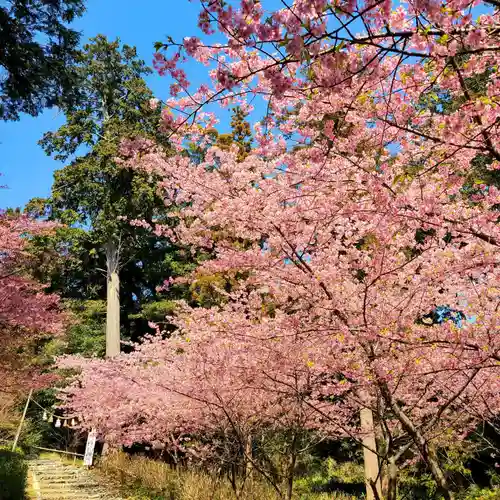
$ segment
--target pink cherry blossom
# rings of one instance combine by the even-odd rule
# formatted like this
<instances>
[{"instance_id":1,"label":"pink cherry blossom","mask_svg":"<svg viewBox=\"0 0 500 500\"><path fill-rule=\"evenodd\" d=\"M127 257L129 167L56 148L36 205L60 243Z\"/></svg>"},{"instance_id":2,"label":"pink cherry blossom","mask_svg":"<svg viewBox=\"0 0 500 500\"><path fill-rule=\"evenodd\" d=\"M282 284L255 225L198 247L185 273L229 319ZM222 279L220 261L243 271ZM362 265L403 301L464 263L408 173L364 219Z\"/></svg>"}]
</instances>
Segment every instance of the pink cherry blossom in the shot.
<instances>
[{"instance_id":1,"label":"pink cherry blossom","mask_svg":"<svg viewBox=\"0 0 500 500\"><path fill-rule=\"evenodd\" d=\"M340 2L296 0L292 6L264 14L253 2L209 2L199 18L207 39L218 29L214 43L202 40L210 54L209 83L190 91L187 76L177 68L181 52L201 57L190 41L168 47L175 55L157 59L158 72L170 75L183 88L169 104L184 113L165 112L163 120L176 130L171 139L180 151L187 141L208 145L203 129L217 120L202 113L208 104L255 106L260 98L264 114L256 125L252 152L242 161L235 151L209 147L202 161L195 164L184 154L167 157L154 144L126 144L128 164L160 175L166 203L181 208L175 235L182 243L211 249L216 257L201 264L192 277L221 276L236 282L229 291L220 286L221 305L207 309L180 305L172 321L177 334L151 336L131 353L110 361L65 359L62 365L82 368L78 383L68 388L66 404L85 416L84 426L98 428L107 439L126 444L174 437L171 447L187 434L213 433L236 426L251 432L269 425L315 430L322 436L345 436L362 441L366 431L359 424L359 411L369 408L383 430L385 464L394 459L403 467L403 454L425 458L438 481L443 470L427 451L451 438L464 439L478 423L494 417L500 410L498 320L500 227L497 222L500 193L494 186L485 186L469 197L462 188L480 154L500 162L499 50L498 12L477 18L467 12L477 1L414 1L404 10L399 3ZM463 315L460 328L450 320L434 325L428 314L443 304ZM489 75L481 96L470 89L467 79L487 71ZM437 105L440 93L456 104L444 114Z\"/></svg>"}]
</instances>

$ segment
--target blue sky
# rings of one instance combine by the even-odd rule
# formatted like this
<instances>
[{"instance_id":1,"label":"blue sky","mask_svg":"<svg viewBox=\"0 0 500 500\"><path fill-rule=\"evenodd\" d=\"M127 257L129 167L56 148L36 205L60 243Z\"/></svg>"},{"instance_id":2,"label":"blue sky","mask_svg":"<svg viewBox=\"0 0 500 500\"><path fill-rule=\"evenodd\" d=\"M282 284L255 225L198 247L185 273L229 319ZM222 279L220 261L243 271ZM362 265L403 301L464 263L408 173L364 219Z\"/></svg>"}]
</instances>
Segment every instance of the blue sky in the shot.
<instances>
[{"instance_id":1,"label":"blue sky","mask_svg":"<svg viewBox=\"0 0 500 500\"><path fill-rule=\"evenodd\" d=\"M199 5L198 1L180 0L144 0L140 2L113 0L86 0L87 11L85 15L74 23L74 28L82 32L82 43L99 34L103 34L112 40L119 36L123 43L137 47L139 56L151 66L154 41L166 41L167 34L180 41L184 36L201 35L197 27L197 20ZM45 197L49 195L54 170L61 168L63 164L47 157L37 143L45 131L57 129L63 122L63 117L55 110L48 110L36 118L26 116L17 122L0 122L0 173L4 176L0 181L0 185L5 185L9 188L1 190L0 208L22 206L34 196ZM155 73L146 79L154 92L161 99L168 97L169 81ZM191 62L186 65L188 75L194 83L201 83L207 72L207 67ZM282 7L280 0L267 0L264 7L273 9ZM490 10L482 6L475 9L475 14L484 13ZM220 129L225 130L222 123Z\"/></svg>"},{"instance_id":2,"label":"blue sky","mask_svg":"<svg viewBox=\"0 0 500 500\"><path fill-rule=\"evenodd\" d=\"M144 0L140 2L113 0L87 0L87 13L73 25L76 29L82 32L82 42L98 34L103 34L112 39L119 37L123 43L136 46L140 57L151 65L154 41L166 41L166 35L170 35L175 39L199 33L197 26L198 3L185 0ZM22 206L34 196L46 197L50 193L53 171L64 166L47 156L37 144L44 132L57 129L63 122L63 117L55 110L49 110L36 118L25 116L18 122L0 122L0 171L3 175L0 184L6 184L8 188L1 191L0 208ZM164 99L168 96L168 81L154 73L148 79L149 84L157 96ZM200 78L206 73L206 67L192 64L188 68L188 74Z\"/></svg>"}]
</instances>

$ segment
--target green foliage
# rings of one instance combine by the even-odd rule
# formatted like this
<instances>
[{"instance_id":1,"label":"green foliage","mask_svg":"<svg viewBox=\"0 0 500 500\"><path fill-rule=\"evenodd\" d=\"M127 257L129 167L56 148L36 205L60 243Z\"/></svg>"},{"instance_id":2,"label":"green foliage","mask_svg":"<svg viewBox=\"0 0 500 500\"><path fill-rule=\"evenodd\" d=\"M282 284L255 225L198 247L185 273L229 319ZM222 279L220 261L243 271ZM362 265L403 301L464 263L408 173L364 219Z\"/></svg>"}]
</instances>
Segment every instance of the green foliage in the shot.
<instances>
[{"instance_id":1,"label":"green foliage","mask_svg":"<svg viewBox=\"0 0 500 500\"><path fill-rule=\"evenodd\" d=\"M232 140L239 148L238 160L241 161L251 152L252 136L249 122L246 119L248 115L239 107L237 107L232 110L233 115L231 119L231 136Z\"/></svg>"},{"instance_id":2,"label":"green foliage","mask_svg":"<svg viewBox=\"0 0 500 500\"><path fill-rule=\"evenodd\" d=\"M309 498L306 496L300 496L313 492L330 492L335 491L336 494L342 494L349 495L353 493L360 494L364 488L364 473L362 464L354 461L337 461L332 457L328 457L314 466L314 464L308 468L308 473L295 480L294 485L295 489L299 493L299 498Z\"/></svg>"},{"instance_id":3,"label":"green foliage","mask_svg":"<svg viewBox=\"0 0 500 500\"><path fill-rule=\"evenodd\" d=\"M203 307L211 307L221 303L225 300L220 291L228 291L234 281L227 277L221 274L214 274L212 275L201 275L195 278L190 286L190 290L192 299Z\"/></svg>"},{"instance_id":4,"label":"green foliage","mask_svg":"<svg viewBox=\"0 0 500 500\"><path fill-rule=\"evenodd\" d=\"M437 485L430 472L421 469L417 467L401 473L399 491L404 494L410 499L435 499L437 492Z\"/></svg>"},{"instance_id":5,"label":"green foliage","mask_svg":"<svg viewBox=\"0 0 500 500\"><path fill-rule=\"evenodd\" d=\"M40 142L47 154L54 155L56 159L64 160L76 153L82 146L90 149L94 156L112 158L116 153L121 139L128 136L150 135L161 141L158 128L159 110L152 110L148 102L153 96L143 77L149 75L151 71L142 60L138 59L136 49L127 45L120 46L119 39L111 42L103 35L98 35L85 45L78 58L76 70L79 82L79 98L77 102L62 108L67 121L58 131L46 133Z\"/></svg>"},{"instance_id":6,"label":"green foliage","mask_svg":"<svg viewBox=\"0 0 500 500\"><path fill-rule=\"evenodd\" d=\"M479 193L481 192L481 185L492 185L496 187L500 187L500 171L496 170L491 170L488 168L494 160L490 155L485 155L479 154L472 160L471 165L472 167L465 180L463 191L466 196Z\"/></svg>"},{"instance_id":7,"label":"green foliage","mask_svg":"<svg viewBox=\"0 0 500 500\"><path fill-rule=\"evenodd\" d=\"M238 106L232 109L231 126L231 132L221 134L215 129L209 129L204 132L205 146L201 147L197 144L190 144L185 152L193 162L200 163L204 159L207 149L214 145L223 150L229 150L234 143L238 148L238 153L237 160L241 161L250 153L252 144L252 134L250 125L247 119L247 114Z\"/></svg>"},{"instance_id":8,"label":"green foliage","mask_svg":"<svg viewBox=\"0 0 500 500\"><path fill-rule=\"evenodd\" d=\"M18 443L18 447L26 457L37 453L36 447L43 446L44 438L44 430L39 426L37 422L27 418L23 423ZM19 411L19 418L16 424L16 429L21 415Z\"/></svg>"},{"instance_id":9,"label":"green foliage","mask_svg":"<svg viewBox=\"0 0 500 500\"><path fill-rule=\"evenodd\" d=\"M57 388L50 388L37 391L33 394L33 398L39 405L33 403L29 406L20 441L20 446L28 455L40 455L39 447L61 450L75 450L80 446L79 452L84 444L83 437L80 432L70 427L55 427L54 423L47 420L43 420L43 410L40 406L58 414L63 411L56 412L55 410L60 403L58 396L58 390L62 388L67 383L62 377L57 383Z\"/></svg>"},{"instance_id":10,"label":"green foliage","mask_svg":"<svg viewBox=\"0 0 500 500\"><path fill-rule=\"evenodd\" d=\"M164 299L166 300L159 300L152 302L144 304L141 311L138 313L129 315L130 319L142 319L160 324L161 324L165 321L165 317L173 314L177 306L177 302L173 300Z\"/></svg>"},{"instance_id":11,"label":"green foliage","mask_svg":"<svg viewBox=\"0 0 500 500\"><path fill-rule=\"evenodd\" d=\"M111 239L118 240L122 233L130 232L130 225L119 217L145 220L152 222L163 202L157 191L156 179L148 174L121 167L115 162L122 140L129 137L144 136L153 138L158 142L164 142L158 128L159 110L152 110L148 103L153 95L142 78L152 72L137 56L135 48L120 44L119 40L111 42L100 34L85 46L79 58L77 69L80 85L80 93L78 103L62 108L67 122L55 132L46 132L40 143L46 153L60 160L66 160L76 153L84 152L67 166L55 172L51 196L43 206L49 217L70 224L80 224L91 228L93 241L96 246L107 242ZM43 205L39 200L34 200L29 207Z\"/></svg>"},{"instance_id":12,"label":"green foliage","mask_svg":"<svg viewBox=\"0 0 500 500\"><path fill-rule=\"evenodd\" d=\"M122 337L135 340L148 331L147 321L161 310L161 304L143 313L142 307L158 300L182 298L187 287L172 287L167 296L159 296L157 289L166 277L182 275L194 269L196 259L188 249L174 244L146 228L131 225L129 220L142 220L154 228L157 224L172 226L176 220L167 211L155 176L139 170L126 168L115 158L120 157L120 145L124 139L139 137L152 139L168 152L168 144L159 127L161 109L152 109L148 102L154 97L143 78L152 72L137 56L135 48L120 44L119 40L109 41L101 34L84 46L76 69L80 83L79 101L62 108L67 122L56 131L46 133L40 142L46 153L60 160L70 160L68 165L55 172L51 195L48 199L33 198L26 208L27 212L39 217L58 221L67 225L50 235L33 240L30 249L36 258L31 270L38 279L50 283L49 289L66 298L87 301L106 300L106 274L113 255L117 255L119 271ZM83 319L70 329L68 336L68 351L74 353L101 354L102 321L80 310L76 315Z\"/></svg>"},{"instance_id":13,"label":"green foliage","mask_svg":"<svg viewBox=\"0 0 500 500\"><path fill-rule=\"evenodd\" d=\"M48 284L47 291L57 293L63 297L73 299L85 297L91 299L96 299L102 297L102 291L105 285L105 274L96 270L105 267L103 255L96 252L92 234L80 227L74 227L62 226L54 232L34 237L29 243L27 250L30 252L29 271L32 276L39 281ZM37 213L31 202L24 210L32 214ZM31 201L36 203L40 199ZM42 201L47 204L47 199Z\"/></svg>"},{"instance_id":14,"label":"green foliage","mask_svg":"<svg viewBox=\"0 0 500 500\"><path fill-rule=\"evenodd\" d=\"M105 321L106 305L104 301L100 300L88 300L86 301L72 301L67 303L68 308L72 311L75 317L75 321L68 329L66 337L66 345L64 351L67 354L80 354L84 356L94 356L103 357L105 353Z\"/></svg>"},{"instance_id":15,"label":"green foliage","mask_svg":"<svg viewBox=\"0 0 500 500\"><path fill-rule=\"evenodd\" d=\"M76 75L74 71L74 63L78 54L77 49L80 37L78 32L70 29L67 25L84 12L84 2L80 0L59 0L55 1L39 0L8 0L0 5L0 67L2 67L2 78L0 82L0 120L18 120L21 112L36 116L45 108L73 100L78 88Z\"/></svg>"},{"instance_id":16,"label":"green foliage","mask_svg":"<svg viewBox=\"0 0 500 500\"><path fill-rule=\"evenodd\" d=\"M461 494L458 495L458 500L500 500L500 488L489 489L473 486Z\"/></svg>"},{"instance_id":17,"label":"green foliage","mask_svg":"<svg viewBox=\"0 0 500 500\"><path fill-rule=\"evenodd\" d=\"M480 192L479 185L493 185L500 188L500 172L497 170L489 170L488 167L492 162L493 158L491 154L478 154L471 163L472 168L460 175L465 176L463 192L465 196L469 197ZM437 114L449 115L464 105L468 98L463 92L453 96L448 92L443 92L437 84L422 95L419 103L422 108ZM491 80L491 76L493 72L493 68L489 68L482 73L475 74L464 79L464 84L467 89L467 93L472 100L479 99L490 106L495 98L487 95L487 87ZM456 57L458 66L467 64L467 56ZM456 70L449 67L444 73Z\"/></svg>"},{"instance_id":18,"label":"green foliage","mask_svg":"<svg viewBox=\"0 0 500 500\"><path fill-rule=\"evenodd\" d=\"M209 498L216 500L233 500L237 498L244 500L275 500L277 496L275 490L268 485L252 476L243 482L238 480L238 495L234 491L229 480L223 477L208 474L197 469L181 468L173 469L165 463L141 457L132 457L119 452L108 456L99 464L100 470L111 477L119 479L128 498L135 500L157 499L182 500L205 500ZM362 497L338 493L334 495L327 493L301 492L294 495L294 500L352 500Z\"/></svg>"},{"instance_id":19,"label":"green foliage","mask_svg":"<svg viewBox=\"0 0 500 500\"><path fill-rule=\"evenodd\" d=\"M364 483L364 472L363 465L352 461L342 462L338 462L330 456L326 461L326 471L330 479L333 479L346 484L360 484Z\"/></svg>"},{"instance_id":20,"label":"green foliage","mask_svg":"<svg viewBox=\"0 0 500 500\"><path fill-rule=\"evenodd\" d=\"M458 500L479 499L484 494L486 499L499 497L487 495L498 494L499 477L495 472L495 458L491 451L495 441L495 429L481 426L464 441L453 441L449 439L444 439L439 450L440 459L443 464L443 468L450 483L456 492ZM401 497L410 500L442 500L442 496L433 477L425 463L419 461L414 464L406 466L400 473L399 493Z\"/></svg>"},{"instance_id":21,"label":"green foliage","mask_svg":"<svg viewBox=\"0 0 500 500\"><path fill-rule=\"evenodd\" d=\"M27 465L24 460L21 450L17 450L13 452L8 448L4 447L0 447L0 498L3 500L21 500L25 498L25 492L27 481Z\"/></svg>"}]
</instances>

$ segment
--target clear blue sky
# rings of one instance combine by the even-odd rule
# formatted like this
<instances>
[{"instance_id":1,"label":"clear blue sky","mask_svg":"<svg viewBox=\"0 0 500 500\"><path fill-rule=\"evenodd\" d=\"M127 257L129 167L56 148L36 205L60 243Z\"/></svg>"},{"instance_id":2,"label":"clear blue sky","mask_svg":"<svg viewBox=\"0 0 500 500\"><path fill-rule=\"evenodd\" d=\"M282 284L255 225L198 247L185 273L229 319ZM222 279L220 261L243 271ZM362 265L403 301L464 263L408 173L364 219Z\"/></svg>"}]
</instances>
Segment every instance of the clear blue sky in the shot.
<instances>
[{"instance_id":1,"label":"clear blue sky","mask_svg":"<svg viewBox=\"0 0 500 500\"><path fill-rule=\"evenodd\" d=\"M180 41L184 36L201 35L197 27L199 2L186 0L144 0L140 2L117 0L87 0L87 13L73 24L76 29L82 32L82 43L98 34L103 34L112 39L119 37L122 42L137 47L139 56L151 66L154 41L166 41L167 34ZM57 110L50 110L35 118L25 116L18 122L0 122L0 173L4 175L0 180L0 185L6 184L9 188L0 190L0 208L22 206L34 196L45 197L49 195L53 172L64 165L47 157L37 143L45 131L57 129L63 122L63 117L57 114ZM155 73L148 78L148 83L158 97L164 100L168 95L169 82ZM200 82L206 74L207 68L199 64L191 63L187 65L188 74L195 83ZM267 8L281 8L280 0L269 0L265 2ZM488 12L492 9L482 6L475 10L476 14Z\"/></svg>"},{"instance_id":2,"label":"clear blue sky","mask_svg":"<svg viewBox=\"0 0 500 500\"><path fill-rule=\"evenodd\" d=\"M197 26L198 3L185 0L144 0L140 2L117 0L87 0L87 13L73 25L82 33L82 42L98 34L103 34L112 39L119 37L123 43L137 46L139 56L151 65L154 41L166 41L166 35L170 35L175 39L200 33ZM53 171L64 166L47 156L37 144L44 132L57 129L63 122L63 118L54 110L50 110L35 118L25 116L18 122L0 122L0 171L3 175L0 184L7 184L9 189L3 189L0 193L0 208L22 206L30 199L36 196L45 197L50 193ZM168 96L169 81L154 74L148 78L148 82L157 96L163 99ZM201 78L208 70L203 66L194 64L187 68L190 75Z\"/></svg>"}]
</instances>

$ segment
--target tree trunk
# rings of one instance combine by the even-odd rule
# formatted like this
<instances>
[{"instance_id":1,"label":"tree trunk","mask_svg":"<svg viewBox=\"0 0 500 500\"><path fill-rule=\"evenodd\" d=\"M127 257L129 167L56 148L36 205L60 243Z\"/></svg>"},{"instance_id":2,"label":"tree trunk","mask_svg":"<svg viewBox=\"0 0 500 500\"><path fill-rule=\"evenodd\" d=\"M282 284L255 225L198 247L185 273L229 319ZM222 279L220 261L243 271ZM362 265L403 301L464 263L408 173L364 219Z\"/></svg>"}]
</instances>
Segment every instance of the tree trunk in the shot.
<instances>
[{"instance_id":1,"label":"tree trunk","mask_svg":"<svg viewBox=\"0 0 500 500\"><path fill-rule=\"evenodd\" d=\"M440 465L433 445L429 442L406 414L393 399L389 389L385 383L381 383L379 387L386 402L391 408L402 425L403 429L408 433L417 447L422 457L429 467L434 478L438 484L439 489L442 491L443 495L446 500L454 500L454 495Z\"/></svg>"},{"instance_id":2,"label":"tree trunk","mask_svg":"<svg viewBox=\"0 0 500 500\"><path fill-rule=\"evenodd\" d=\"M288 475L287 482L288 480L287 489L287 497L286 495L287 500L292 500L293 490L293 482L294 478L296 461L297 457L296 446L297 436L295 433L291 445L290 456L290 460L288 468Z\"/></svg>"},{"instance_id":3,"label":"tree trunk","mask_svg":"<svg viewBox=\"0 0 500 500\"><path fill-rule=\"evenodd\" d=\"M253 457L252 440L252 435L250 434L246 437L245 446L245 478L249 477L252 471L253 466L252 461Z\"/></svg>"},{"instance_id":4,"label":"tree trunk","mask_svg":"<svg viewBox=\"0 0 500 500\"><path fill-rule=\"evenodd\" d=\"M120 354L120 292L119 273L119 250L115 243L110 240L105 247L106 254L107 274L107 299L106 322L106 357L111 358ZM110 446L106 440L103 445L102 452L103 457L110 452Z\"/></svg>"},{"instance_id":5,"label":"tree trunk","mask_svg":"<svg viewBox=\"0 0 500 500\"><path fill-rule=\"evenodd\" d=\"M381 497L381 492L379 468L378 456L375 452L377 448L373 418L373 414L371 408L362 408L360 412L361 427L363 434L362 443L363 447L366 493L366 500L379 500Z\"/></svg>"},{"instance_id":6,"label":"tree trunk","mask_svg":"<svg viewBox=\"0 0 500 500\"><path fill-rule=\"evenodd\" d=\"M453 492L449 488L448 482L439 463L433 444L427 444L427 454L423 457L427 462L436 481L437 481L439 488L443 494L444 498L448 500L454 500L454 496Z\"/></svg>"},{"instance_id":7,"label":"tree trunk","mask_svg":"<svg viewBox=\"0 0 500 500\"><path fill-rule=\"evenodd\" d=\"M387 472L387 476L388 480L387 485L387 492L386 496L387 500L397 500L397 487L398 471L394 455L389 458Z\"/></svg>"},{"instance_id":8,"label":"tree trunk","mask_svg":"<svg viewBox=\"0 0 500 500\"><path fill-rule=\"evenodd\" d=\"M106 357L113 357L120 354L120 291L119 276L118 272L119 268L119 251L117 247L113 242L109 242L106 246L107 274L107 303L106 326Z\"/></svg>"}]
</instances>

